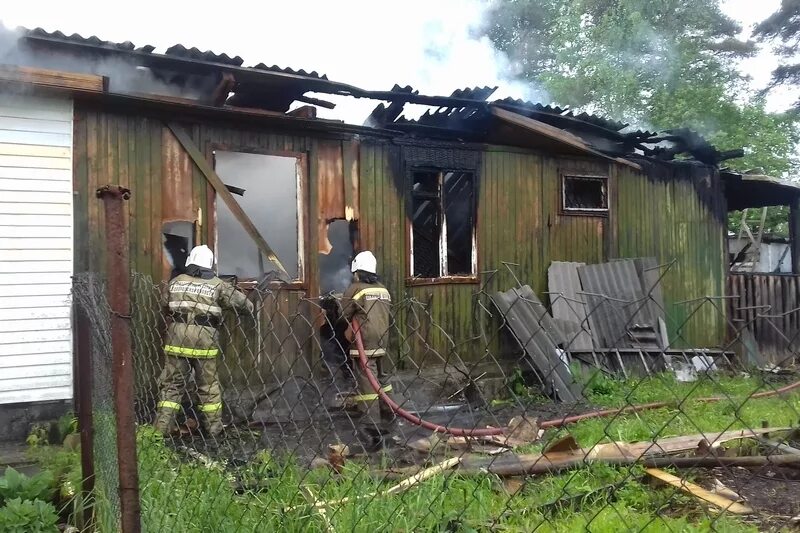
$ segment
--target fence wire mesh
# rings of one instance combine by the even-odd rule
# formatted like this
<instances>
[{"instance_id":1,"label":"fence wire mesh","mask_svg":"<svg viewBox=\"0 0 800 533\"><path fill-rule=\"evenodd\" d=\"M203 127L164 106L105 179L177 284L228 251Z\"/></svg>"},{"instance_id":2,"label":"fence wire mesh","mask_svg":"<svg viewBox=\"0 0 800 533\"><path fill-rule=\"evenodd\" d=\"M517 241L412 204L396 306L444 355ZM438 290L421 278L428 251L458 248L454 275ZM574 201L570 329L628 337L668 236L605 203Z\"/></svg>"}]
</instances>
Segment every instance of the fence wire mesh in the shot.
<instances>
[{"instance_id":1,"label":"fence wire mesh","mask_svg":"<svg viewBox=\"0 0 800 533\"><path fill-rule=\"evenodd\" d=\"M116 435L115 410L112 384L113 380L112 357L110 331L110 310L106 297L106 284L100 275L89 273L73 275L73 302L82 308L91 326L89 330L91 338L87 344L91 347L90 359L92 378L92 401L94 473L95 482L94 489L95 510L98 524L117 525L120 512L118 465Z\"/></svg>"},{"instance_id":2,"label":"fence wire mesh","mask_svg":"<svg viewBox=\"0 0 800 533\"><path fill-rule=\"evenodd\" d=\"M348 338L348 300L336 294L314 299L273 282L246 289L248 305L227 309L217 325L219 355L164 355L168 328L178 319L164 307L168 287L136 273L132 277L130 322L136 377L137 444L143 531L686 531L753 531L794 527L800 515L800 439L794 429L800 416L800 388L794 388L795 335L788 335L766 307L755 313L732 311L731 298L699 296L693 300L665 303L660 281L671 265L632 262L582 267L578 289L536 292L515 275L513 264L483 275L468 305L458 310L448 301L392 295L390 322L377 328L385 354L368 365L384 391L405 413L393 413L369 382ZM115 513L114 429L111 394L108 306L96 276L75 279L75 299L89 311L95 348L95 449L98 474ZM765 356L751 334L755 320L763 328L774 320L784 346ZM153 425L166 406L175 415L163 434ZM628 291L624 280L641 284L637 291Z\"/></svg>"}]
</instances>

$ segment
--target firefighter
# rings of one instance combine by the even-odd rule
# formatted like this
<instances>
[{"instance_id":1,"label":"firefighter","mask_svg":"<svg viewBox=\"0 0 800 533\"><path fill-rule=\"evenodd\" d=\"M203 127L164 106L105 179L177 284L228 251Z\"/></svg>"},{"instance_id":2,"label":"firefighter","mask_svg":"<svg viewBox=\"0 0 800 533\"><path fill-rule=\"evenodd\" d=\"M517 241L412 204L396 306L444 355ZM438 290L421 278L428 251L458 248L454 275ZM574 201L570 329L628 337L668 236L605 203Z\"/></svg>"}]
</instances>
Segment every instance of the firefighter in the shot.
<instances>
[{"instance_id":1,"label":"firefighter","mask_svg":"<svg viewBox=\"0 0 800 533\"><path fill-rule=\"evenodd\" d=\"M379 281L377 274L377 260L370 251L363 251L354 258L351 267L353 281L344 294L342 300L342 308L343 318L351 324L354 318L361 333L368 362L368 368L381 384L384 392L389 393L392 389L385 371L383 358L386 354L391 318L391 297L389 292ZM394 417L391 408L380 400L358 362L359 353L355 341L355 331L351 325L346 332L347 340L351 342L349 352L351 356L357 384L357 394L351 397L362 419L359 429L359 436L366 449L375 450L382 446Z\"/></svg>"},{"instance_id":2,"label":"firefighter","mask_svg":"<svg viewBox=\"0 0 800 533\"><path fill-rule=\"evenodd\" d=\"M253 313L253 304L232 285L219 279L212 269L214 259L213 252L205 245L194 247L186 261L186 272L170 280L163 300L164 306L168 308L168 325L164 347L165 365L160 378L161 390L154 427L166 436L174 432L176 415L187 386L193 374L197 387L197 395L200 402L196 409L203 414L203 430L207 435L216 436L222 431L222 397L217 370L217 358L220 352L218 328L221 324L223 309L235 309Z\"/></svg>"}]
</instances>

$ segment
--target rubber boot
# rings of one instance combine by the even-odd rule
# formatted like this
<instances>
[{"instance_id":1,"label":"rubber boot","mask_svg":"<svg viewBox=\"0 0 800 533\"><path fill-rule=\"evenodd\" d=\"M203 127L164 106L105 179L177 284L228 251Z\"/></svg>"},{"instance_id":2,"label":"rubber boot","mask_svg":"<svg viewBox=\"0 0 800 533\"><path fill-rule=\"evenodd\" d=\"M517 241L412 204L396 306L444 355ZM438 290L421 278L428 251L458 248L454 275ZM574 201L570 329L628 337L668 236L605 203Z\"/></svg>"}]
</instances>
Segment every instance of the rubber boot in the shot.
<instances>
[{"instance_id":1,"label":"rubber boot","mask_svg":"<svg viewBox=\"0 0 800 533\"><path fill-rule=\"evenodd\" d=\"M153 427L165 437L169 437L178 430L176 422L176 413L174 409L162 408L157 411L153 426Z\"/></svg>"},{"instance_id":2,"label":"rubber boot","mask_svg":"<svg viewBox=\"0 0 800 533\"><path fill-rule=\"evenodd\" d=\"M206 412L203 422L203 430L205 435L209 437L216 438L222 435L224 427L222 421L221 412L214 413Z\"/></svg>"}]
</instances>

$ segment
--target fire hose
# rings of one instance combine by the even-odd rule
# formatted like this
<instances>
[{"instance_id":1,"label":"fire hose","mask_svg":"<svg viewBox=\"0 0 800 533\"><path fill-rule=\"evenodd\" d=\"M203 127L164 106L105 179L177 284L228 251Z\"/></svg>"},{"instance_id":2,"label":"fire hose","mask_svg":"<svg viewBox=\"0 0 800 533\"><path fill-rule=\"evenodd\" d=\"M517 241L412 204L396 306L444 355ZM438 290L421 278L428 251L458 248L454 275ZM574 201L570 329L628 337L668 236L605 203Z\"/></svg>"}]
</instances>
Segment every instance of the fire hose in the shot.
<instances>
[{"instance_id":1,"label":"fire hose","mask_svg":"<svg viewBox=\"0 0 800 533\"><path fill-rule=\"evenodd\" d=\"M398 404L383 390L381 385L369 368L368 363L358 322L353 319L352 326L356 345L359 355L359 361L360 367L377 396L391 408L394 413L412 423L438 433L443 433L455 436L473 437L501 435L508 431L507 427L495 428L456 428L444 426L427 421L405 410ZM538 423L538 428L555 428L589 419L606 417L668 407L676 402L663 401L644 404L633 405L621 408L593 411L571 416L544 421ZM800 380L783 387L770 391L753 394L749 398L754 399L765 398L782 394L800 388ZM694 400L700 403L714 403L726 399L722 397L707 397Z\"/></svg>"}]
</instances>

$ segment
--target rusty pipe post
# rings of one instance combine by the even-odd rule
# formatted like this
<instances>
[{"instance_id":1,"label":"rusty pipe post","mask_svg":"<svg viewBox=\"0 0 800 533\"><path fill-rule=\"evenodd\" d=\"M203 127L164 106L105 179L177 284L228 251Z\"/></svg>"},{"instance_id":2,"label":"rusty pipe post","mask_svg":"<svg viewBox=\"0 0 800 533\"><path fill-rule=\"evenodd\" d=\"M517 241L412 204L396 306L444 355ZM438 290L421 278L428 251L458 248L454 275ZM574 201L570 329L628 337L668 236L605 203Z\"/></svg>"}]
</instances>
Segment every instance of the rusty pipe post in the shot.
<instances>
[{"instance_id":1,"label":"rusty pipe post","mask_svg":"<svg viewBox=\"0 0 800 533\"><path fill-rule=\"evenodd\" d=\"M73 307L75 320L75 328L74 349L76 356L75 380L76 400L76 408L81 446L81 462L82 482L81 486L84 502L89 501L90 496L94 489L95 480L93 440L94 436L93 413L93 374L92 351L90 325L85 309L79 304L75 303ZM90 524L92 520L93 506L86 506L83 517L85 524Z\"/></svg>"},{"instance_id":2,"label":"rusty pipe post","mask_svg":"<svg viewBox=\"0 0 800 533\"><path fill-rule=\"evenodd\" d=\"M108 185L97 190L97 197L103 200L105 214L107 291L111 315L112 366L117 435L117 445L121 515L121 532L126 533L139 533L141 529L135 428L134 389L134 376L132 360L130 324L130 288L128 253L128 242L125 225L124 201L130 197L130 191L120 186Z\"/></svg>"}]
</instances>

